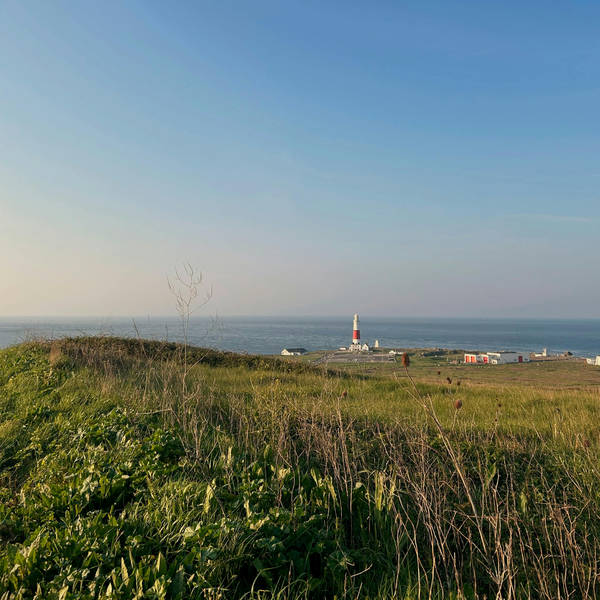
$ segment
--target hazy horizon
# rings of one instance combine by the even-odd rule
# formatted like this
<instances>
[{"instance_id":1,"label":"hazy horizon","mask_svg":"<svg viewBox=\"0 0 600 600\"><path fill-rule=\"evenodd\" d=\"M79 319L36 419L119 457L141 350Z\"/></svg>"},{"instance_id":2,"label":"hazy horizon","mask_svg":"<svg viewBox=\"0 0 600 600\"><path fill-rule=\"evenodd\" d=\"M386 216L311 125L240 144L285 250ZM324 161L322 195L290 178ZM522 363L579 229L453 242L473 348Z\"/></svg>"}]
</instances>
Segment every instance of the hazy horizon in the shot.
<instances>
[{"instance_id":1,"label":"hazy horizon","mask_svg":"<svg viewBox=\"0 0 600 600\"><path fill-rule=\"evenodd\" d=\"M597 114L600 103L600 4L558 2L452 3L277 3L265 0L249 4L181 2L174 5L140 0L77 3L9 0L0 4L0 49L3 59L0 95L0 316L100 317L175 313L165 278L187 261L204 274L215 293L205 312L233 316L401 315L406 318L530 318L591 319L600 317L600 279L596 274L600 219L600 121Z\"/></svg>"},{"instance_id":2,"label":"hazy horizon","mask_svg":"<svg viewBox=\"0 0 600 600\"><path fill-rule=\"evenodd\" d=\"M383 348L431 348L516 350L522 352L538 352L545 348L551 353L573 352L576 356L591 358L598 355L600 339L600 319L543 319L408 317L376 316L361 314L361 338L371 344L377 339ZM353 315L333 316L219 316L216 320L207 314L190 320L186 336L189 343L196 346L217 348L223 350L264 354L279 354L284 347L301 347L313 350L332 349L347 345L352 335ZM147 317L25 317L0 318L0 348L30 340L83 336L111 336L176 342L184 339L184 326L177 316Z\"/></svg>"},{"instance_id":3,"label":"hazy horizon","mask_svg":"<svg viewBox=\"0 0 600 600\"><path fill-rule=\"evenodd\" d=\"M477 316L427 315L401 315L359 313L361 319L394 320L437 320L450 321L454 320L471 321L504 321L515 322L522 321L526 322L545 321L600 321L600 317L593 316L571 317L547 317ZM41 314L35 315L0 315L0 319L13 320L23 319L28 320L34 319L81 320L91 319L96 320L142 320L146 319L157 320L163 319L180 320L181 316L175 313L165 314L131 315L121 314L71 314L65 315L55 314L45 315ZM230 314L222 314L204 313L191 315L191 319L211 320L228 319L292 319L305 320L309 319L328 320L341 320L352 321L352 314Z\"/></svg>"}]
</instances>

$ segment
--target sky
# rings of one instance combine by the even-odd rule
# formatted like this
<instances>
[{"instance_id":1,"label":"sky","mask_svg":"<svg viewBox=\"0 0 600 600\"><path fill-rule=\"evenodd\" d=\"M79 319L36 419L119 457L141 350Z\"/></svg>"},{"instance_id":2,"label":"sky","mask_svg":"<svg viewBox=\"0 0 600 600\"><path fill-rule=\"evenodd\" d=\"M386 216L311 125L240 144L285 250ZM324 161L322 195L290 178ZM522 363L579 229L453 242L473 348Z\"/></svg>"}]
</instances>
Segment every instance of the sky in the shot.
<instances>
[{"instance_id":1,"label":"sky","mask_svg":"<svg viewBox=\"0 0 600 600\"><path fill-rule=\"evenodd\" d=\"M0 0L0 315L166 315L176 312L166 281L183 263L191 263L214 293L204 311L226 315L341 315L600 318L600 2L515 2L343 2L301 1L209 2Z\"/></svg>"}]
</instances>

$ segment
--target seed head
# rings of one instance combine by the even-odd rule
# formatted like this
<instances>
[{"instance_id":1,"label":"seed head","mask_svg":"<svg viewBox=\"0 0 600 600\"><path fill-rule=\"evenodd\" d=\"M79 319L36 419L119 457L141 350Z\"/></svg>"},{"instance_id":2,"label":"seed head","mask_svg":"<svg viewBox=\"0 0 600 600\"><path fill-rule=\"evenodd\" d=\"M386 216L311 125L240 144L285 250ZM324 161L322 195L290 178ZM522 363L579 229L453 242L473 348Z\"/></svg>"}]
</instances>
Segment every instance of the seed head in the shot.
<instances>
[{"instance_id":1,"label":"seed head","mask_svg":"<svg viewBox=\"0 0 600 600\"><path fill-rule=\"evenodd\" d=\"M402 355L402 365L405 367L409 367L410 365L410 358L408 354L409 353L404 352Z\"/></svg>"},{"instance_id":2,"label":"seed head","mask_svg":"<svg viewBox=\"0 0 600 600\"><path fill-rule=\"evenodd\" d=\"M447 377L446 380L449 383L447 384L451 384L452 383L452 379L449 377Z\"/></svg>"},{"instance_id":3,"label":"seed head","mask_svg":"<svg viewBox=\"0 0 600 600\"><path fill-rule=\"evenodd\" d=\"M454 403L454 406L456 410L460 410L461 409L463 404L461 400L460 399L456 399Z\"/></svg>"}]
</instances>

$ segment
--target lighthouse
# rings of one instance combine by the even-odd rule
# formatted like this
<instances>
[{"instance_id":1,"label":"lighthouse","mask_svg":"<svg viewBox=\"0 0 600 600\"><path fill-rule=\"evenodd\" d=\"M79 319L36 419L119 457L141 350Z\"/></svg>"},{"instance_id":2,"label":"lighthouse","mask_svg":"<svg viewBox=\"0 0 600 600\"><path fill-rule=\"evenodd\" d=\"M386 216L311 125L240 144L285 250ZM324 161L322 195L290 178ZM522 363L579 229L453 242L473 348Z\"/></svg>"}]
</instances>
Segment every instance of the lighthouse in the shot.
<instances>
[{"instance_id":1,"label":"lighthouse","mask_svg":"<svg viewBox=\"0 0 600 600\"><path fill-rule=\"evenodd\" d=\"M365 343L361 343L360 331L359 318L358 314L354 314L353 323L353 327L352 344L348 348L349 351L369 351L369 346Z\"/></svg>"},{"instance_id":2,"label":"lighthouse","mask_svg":"<svg viewBox=\"0 0 600 600\"><path fill-rule=\"evenodd\" d=\"M354 314L353 323L353 336L352 343L353 345L358 344L360 344L360 337L359 318L358 314Z\"/></svg>"}]
</instances>

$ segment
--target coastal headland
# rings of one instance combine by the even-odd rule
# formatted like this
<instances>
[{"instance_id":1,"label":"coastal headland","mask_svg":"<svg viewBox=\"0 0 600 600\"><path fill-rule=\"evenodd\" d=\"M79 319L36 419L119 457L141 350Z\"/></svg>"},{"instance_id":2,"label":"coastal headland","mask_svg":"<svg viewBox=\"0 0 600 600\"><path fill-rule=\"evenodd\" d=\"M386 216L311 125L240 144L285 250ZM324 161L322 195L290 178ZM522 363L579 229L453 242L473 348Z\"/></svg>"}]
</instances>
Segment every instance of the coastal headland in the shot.
<instances>
[{"instance_id":1,"label":"coastal headland","mask_svg":"<svg viewBox=\"0 0 600 600\"><path fill-rule=\"evenodd\" d=\"M106 337L69 339L23 344L0 351L0 585L3 597L92 598L104 597L193 598L411 598L593 597L600 593L600 444L600 369L575 361L551 361L489 366L459 364L452 353L411 350L408 361L313 364L325 354L285 358L237 354L160 342Z\"/></svg>"}]
</instances>

